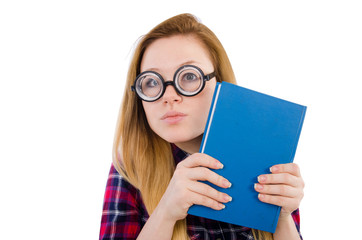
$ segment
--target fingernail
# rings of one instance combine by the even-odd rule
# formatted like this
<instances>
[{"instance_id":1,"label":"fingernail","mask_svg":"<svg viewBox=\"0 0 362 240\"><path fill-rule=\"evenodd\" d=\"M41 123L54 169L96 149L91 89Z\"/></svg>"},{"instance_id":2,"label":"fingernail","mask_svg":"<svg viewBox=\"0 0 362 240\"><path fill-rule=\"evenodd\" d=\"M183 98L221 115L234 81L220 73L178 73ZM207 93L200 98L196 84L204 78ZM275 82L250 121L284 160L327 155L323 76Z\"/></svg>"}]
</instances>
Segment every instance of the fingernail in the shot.
<instances>
[{"instance_id":1,"label":"fingernail","mask_svg":"<svg viewBox=\"0 0 362 240\"><path fill-rule=\"evenodd\" d=\"M230 188L232 184L227 180L225 178L223 181L223 185L228 188Z\"/></svg>"},{"instance_id":2,"label":"fingernail","mask_svg":"<svg viewBox=\"0 0 362 240\"><path fill-rule=\"evenodd\" d=\"M266 176L262 175L260 176L258 176L258 182L265 182L266 180Z\"/></svg>"},{"instance_id":3,"label":"fingernail","mask_svg":"<svg viewBox=\"0 0 362 240\"><path fill-rule=\"evenodd\" d=\"M219 169L223 169L224 167L224 166L220 161L217 165L217 166Z\"/></svg>"},{"instance_id":4,"label":"fingernail","mask_svg":"<svg viewBox=\"0 0 362 240\"><path fill-rule=\"evenodd\" d=\"M224 198L224 200L229 202L232 201L232 197L228 195L225 195Z\"/></svg>"},{"instance_id":5,"label":"fingernail","mask_svg":"<svg viewBox=\"0 0 362 240\"><path fill-rule=\"evenodd\" d=\"M264 195L263 194L259 194L258 197L260 199L264 199Z\"/></svg>"},{"instance_id":6,"label":"fingernail","mask_svg":"<svg viewBox=\"0 0 362 240\"><path fill-rule=\"evenodd\" d=\"M254 186L255 189L258 190L262 190L263 188L264 187L260 184L255 183Z\"/></svg>"},{"instance_id":7,"label":"fingernail","mask_svg":"<svg viewBox=\"0 0 362 240\"><path fill-rule=\"evenodd\" d=\"M220 203L219 202L219 207L222 209L226 208L225 207L225 205Z\"/></svg>"},{"instance_id":8,"label":"fingernail","mask_svg":"<svg viewBox=\"0 0 362 240\"><path fill-rule=\"evenodd\" d=\"M279 168L278 166L273 166L271 167L270 168L270 172L276 172L280 169Z\"/></svg>"}]
</instances>

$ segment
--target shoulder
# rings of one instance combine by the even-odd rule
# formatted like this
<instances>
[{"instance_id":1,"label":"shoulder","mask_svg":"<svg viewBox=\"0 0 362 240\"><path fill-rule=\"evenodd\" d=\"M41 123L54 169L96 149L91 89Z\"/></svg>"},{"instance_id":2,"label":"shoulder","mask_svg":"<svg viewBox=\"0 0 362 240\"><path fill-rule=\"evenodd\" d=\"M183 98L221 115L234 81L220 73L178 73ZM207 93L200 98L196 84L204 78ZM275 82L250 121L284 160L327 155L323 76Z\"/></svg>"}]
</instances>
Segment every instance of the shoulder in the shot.
<instances>
[{"instance_id":1,"label":"shoulder","mask_svg":"<svg viewBox=\"0 0 362 240\"><path fill-rule=\"evenodd\" d=\"M148 217L148 215L143 203L139 190L123 178L112 165L109 174L104 199L102 216L100 234L100 239L135 239L146 221Z\"/></svg>"},{"instance_id":2,"label":"shoulder","mask_svg":"<svg viewBox=\"0 0 362 240\"><path fill-rule=\"evenodd\" d=\"M114 206L119 206L119 204L124 204L132 206L134 208L140 208L143 203L140 194L139 190L127 181L120 175L112 164L109 174L104 198L104 204L110 203L117 204Z\"/></svg>"}]
</instances>

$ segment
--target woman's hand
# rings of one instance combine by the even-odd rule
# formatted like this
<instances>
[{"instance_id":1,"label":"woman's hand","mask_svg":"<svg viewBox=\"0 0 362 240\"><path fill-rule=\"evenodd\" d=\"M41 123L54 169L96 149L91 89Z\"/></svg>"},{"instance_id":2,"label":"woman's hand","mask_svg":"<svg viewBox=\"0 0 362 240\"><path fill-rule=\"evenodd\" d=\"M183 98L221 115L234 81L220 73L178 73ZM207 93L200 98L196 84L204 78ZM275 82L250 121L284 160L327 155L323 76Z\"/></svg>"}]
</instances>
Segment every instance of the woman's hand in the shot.
<instances>
[{"instance_id":1,"label":"woman's hand","mask_svg":"<svg viewBox=\"0 0 362 240\"><path fill-rule=\"evenodd\" d=\"M280 216L281 218L290 216L291 213L298 208L302 199L304 195L303 191L304 187L304 182L301 176L299 168L297 164L293 163L285 164L275 165L270 168L271 174L260 175L258 178L259 183L255 184L255 190L260 193L259 196L260 201L280 206L281 210Z\"/></svg>"},{"instance_id":2,"label":"woman's hand","mask_svg":"<svg viewBox=\"0 0 362 240\"><path fill-rule=\"evenodd\" d=\"M209 169L220 169L224 166L219 161L205 154L196 153L191 155L178 164L172 178L157 208L162 209L169 219L169 220L176 221L186 217L188 209L194 204L206 206L219 211L225 207L223 203L231 202L231 197L224 193L220 192L206 184L198 181L207 181L223 188L229 188L232 184L226 179Z\"/></svg>"}]
</instances>

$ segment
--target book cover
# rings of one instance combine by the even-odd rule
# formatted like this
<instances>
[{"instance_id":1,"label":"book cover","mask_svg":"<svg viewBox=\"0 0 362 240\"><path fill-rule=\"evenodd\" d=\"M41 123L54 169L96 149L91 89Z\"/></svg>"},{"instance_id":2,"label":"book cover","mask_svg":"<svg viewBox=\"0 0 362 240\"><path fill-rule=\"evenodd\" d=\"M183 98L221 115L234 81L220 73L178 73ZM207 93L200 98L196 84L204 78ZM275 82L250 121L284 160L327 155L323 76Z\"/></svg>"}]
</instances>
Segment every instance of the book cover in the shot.
<instances>
[{"instance_id":1,"label":"book cover","mask_svg":"<svg viewBox=\"0 0 362 240\"><path fill-rule=\"evenodd\" d=\"M217 159L224 164L224 168L219 170L212 170L228 179L232 184L231 188L224 189L207 182L205 182L217 190L228 194L234 199L226 204L226 208L219 211L199 205L193 205L189 210L189 214L274 233L278 222L281 207L261 202L258 198L258 193L254 189L254 183L257 183L257 176L270 173L269 168L276 164L289 163L293 161L304 119L307 107L225 82L217 84L204 133L200 151Z\"/></svg>"}]
</instances>

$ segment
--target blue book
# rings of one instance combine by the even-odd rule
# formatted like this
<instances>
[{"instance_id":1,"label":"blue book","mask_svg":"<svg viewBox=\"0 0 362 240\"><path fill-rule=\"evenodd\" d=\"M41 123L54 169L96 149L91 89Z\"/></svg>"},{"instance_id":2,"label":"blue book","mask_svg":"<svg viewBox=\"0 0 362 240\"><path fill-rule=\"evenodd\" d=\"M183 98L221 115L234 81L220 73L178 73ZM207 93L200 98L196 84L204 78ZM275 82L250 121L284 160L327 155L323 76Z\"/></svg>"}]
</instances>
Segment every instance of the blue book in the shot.
<instances>
[{"instance_id":1,"label":"blue book","mask_svg":"<svg viewBox=\"0 0 362 240\"><path fill-rule=\"evenodd\" d=\"M225 204L226 208L219 211L199 205L194 205L188 210L189 214L274 233L278 222L281 207L261 202L258 198L258 193L254 189L254 184L258 182L257 177L262 174L270 173L269 168L276 164L289 163L293 161L304 119L306 107L232 84L225 82L217 84L204 133L200 151L217 159L224 164L224 168L219 170L212 170L228 179L232 184L231 188L225 189L206 182L217 190L227 193L233 198L231 202Z\"/></svg>"}]
</instances>

